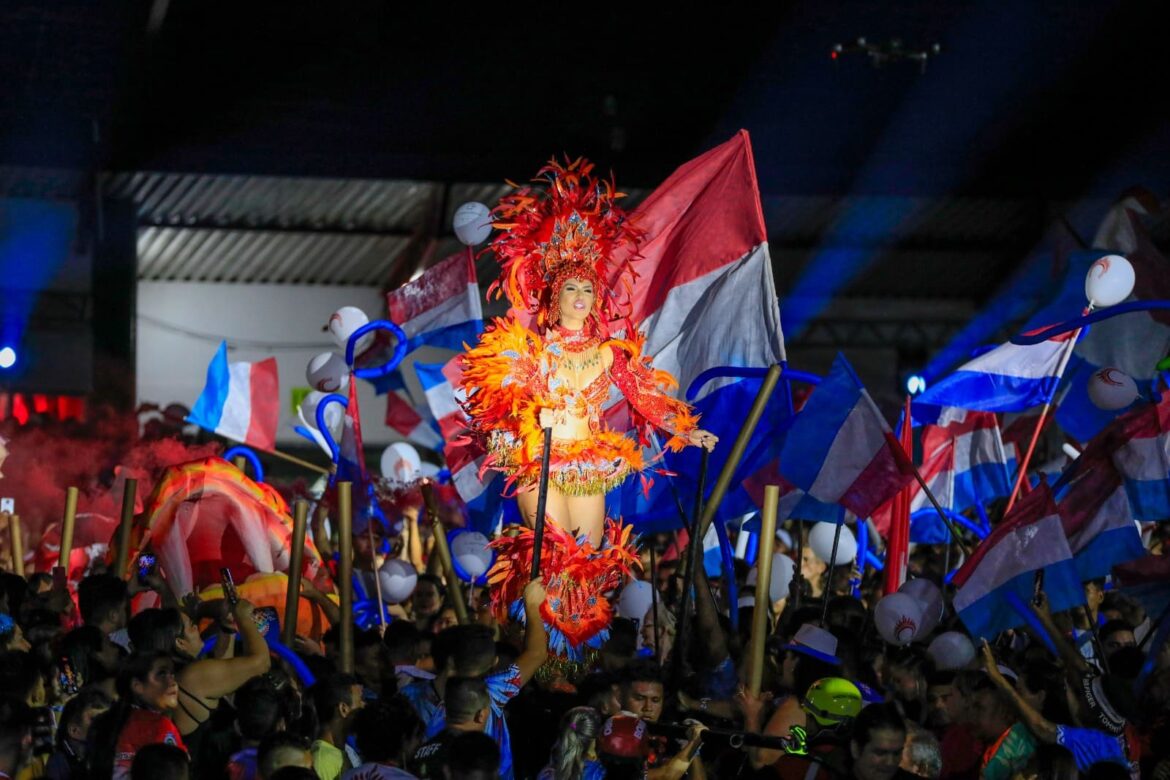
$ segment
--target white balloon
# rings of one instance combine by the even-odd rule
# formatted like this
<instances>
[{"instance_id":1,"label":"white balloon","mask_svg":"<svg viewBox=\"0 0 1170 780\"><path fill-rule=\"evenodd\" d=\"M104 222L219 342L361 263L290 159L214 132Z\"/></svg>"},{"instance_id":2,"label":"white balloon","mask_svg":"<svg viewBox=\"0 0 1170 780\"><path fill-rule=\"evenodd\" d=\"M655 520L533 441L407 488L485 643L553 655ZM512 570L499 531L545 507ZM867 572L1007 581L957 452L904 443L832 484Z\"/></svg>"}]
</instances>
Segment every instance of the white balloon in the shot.
<instances>
[{"instance_id":1,"label":"white balloon","mask_svg":"<svg viewBox=\"0 0 1170 780\"><path fill-rule=\"evenodd\" d=\"M923 621L923 607L909 594L897 592L883 597L876 605L874 615L874 624L880 636L888 643L900 646L908 644L917 636Z\"/></svg>"},{"instance_id":2,"label":"white balloon","mask_svg":"<svg viewBox=\"0 0 1170 780\"><path fill-rule=\"evenodd\" d=\"M956 670L967 667L974 659L976 654L974 646L969 638L963 633L955 631L949 631L941 634L931 641L927 649L927 653L938 671Z\"/></svg>"},{"instance_id":3,"label":"white balloon","mask_svg":"<svg viewBox=\"0 0 1170 780\"><path fill-rule=\"evenodd\" d=\"M403 483L413 482L421 478L421 459L416 449L406 442L397 442L390 445L383 451L380 461L380 469L384 478L392 482Z\"/></svg>"},{"instance_id":4,"label":"white balloon","mask_svg":"<svg viewBox=\"0 0 1170 780\"><path fill-rule=\"evenodd\" d=\"M415 588L418 577L416 570L411 564L401 559L391 558L385 561L379 569L378 575L381 583L382 598L385 603L400 603L409 598Z\"/></svg>"},{"instance_id":5,"label":"white balloon","mask_svg":"<svg viewBox=\"0 0 1170 780\"><path fill-rule=\"evenodd\" d=\"M653 600L651 583L643 580L634 580L626 584L621 593L618 604L618 612L619 616L635 620L640 625L652 605Z\"/></svg>"},{"instance_id":6,"label":"white balloon","mask_svg":"<svg viewBox=\"0 0 1170 780\"><path fill-rule=\"evenodd\" d=\"M814 525L809 534L809 545L814 554L823 561L828 562L831 558L834 538L838 524L830 522L819 522ZM856 558L857 546L856 539L851 530L846 526L842 526L834 565L840 566L851 562Z\"/></svg>"},{"instance_id":7,"label":"white balloon","mask_svg":"<svg viewBox=\"0 0 1170 780\"><path fill-rule=\"evenodd\" d=\"M1099 369L1088 380L1087 389L1089 397L1093 404L1102 410L1113 411L1122 409L1133 403L1139 396L1136 384L1130 376L1118 369L1110 367Z\"/></svg>"},{"instance_id":8,"label":"white balloon","mask_svg":"<svg viewBox=\"0 0 1170 780\"><path fill-rule=\"evenodd\" d=\"M465 245L474 246L483 243L491 233L492 227L492 221L490 209L484 204L477 202L467 202L458 207L453 216L453 229L458 239Z\"/></svg>"},{"instance_id":9,"label":"white balloon","mask_svg":"<svg viewBox=\"0 0 1170 780\"><path fill-rule=\"evenodd\" d=\"M1118 255L1107 255L1094 262L1087 273L1085 283L1085 293L1089 302L1096 307L1108 307L1122 302L1131 294L1136 280L1134 268L1125 257Z\"/></svg>"},{"instance_id":10,"label":"white balloon","mask_svg":"<svg viewBox=\"0 0 1170 780\"><path fill-rule=\"evenodd\" d=\"M369 319L363 310L352 306L344 306L333 313L329 319L328 330L335 343L341 350L345 350L351 335L359 328L369 323ZM367 348L372 341L374 336L371 332L361 338L355 346L355 355L360 354Z\"/></svg>"},{"instance_id":11,"label":"white balloon","mask_svg":"<svg viewBox=\"0 0 1170 780\"><path fill-rule=\"evenodd\" d=\"M306 424L315 429L317 428L317 420L316 415L318 406L327 394L313 389L302 400L300 407L301 413ZM326 423L333 434L339 431L344 411L340 405L332 404L325 409Z\"/></svg>"},{"instance_id":12,"label":"white balloon","mask_svg":"<svg viewBox=\"0 0 1170 780\"><path fill-rule=\"evenodd\" d=\"M343 357L333 352L324 352L311 359L306 370L306 379L311 387L324 393L340 393L348 388L349 380L349 372Z\"/></svg>"},{"instance_id":13,"label":"white balloon","mask_svg":"<svg viewBox=\"0 0 1170 780\"><path fill-rule=\"evenodd\" d=\"M944 604L942 593L935 583L927 579L919 577L907 580L897 591L909 596L922 606L922 622L916 636L925 637L935 628L943 616Z\"/></svg>"},{"instance_id":14,"label":"white balloon","mask_svg":"<svg viewBox=\"0 0 1170 780\"><path fill-rule=\"evenodd\" d=\"M471 531L465 531L455 536L451 546L451 553L463 569L473 580L486 572L491 564L492 554L488 547L489 541L483 534Z\"/></svg>"}]
</instances>

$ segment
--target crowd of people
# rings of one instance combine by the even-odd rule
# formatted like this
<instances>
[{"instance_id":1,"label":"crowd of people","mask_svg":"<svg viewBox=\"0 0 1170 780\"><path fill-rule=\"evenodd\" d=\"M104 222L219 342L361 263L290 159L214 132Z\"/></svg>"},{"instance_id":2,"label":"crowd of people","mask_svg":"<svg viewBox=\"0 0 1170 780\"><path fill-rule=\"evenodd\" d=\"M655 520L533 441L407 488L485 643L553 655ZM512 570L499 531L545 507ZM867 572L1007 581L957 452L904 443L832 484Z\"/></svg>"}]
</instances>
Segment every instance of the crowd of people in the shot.
<instances>
[{"instance_id":1,"label":"crowd of people","mask_svg":"<svg viewBox=\"0 0 1170 780\"><path fill-rule=\"evenodd\" d=\"M695 570L693 628L679 637L675 615L682 589L679 557L667 553L659 566L658 600L641 619L617 617L599 651L571 674L552 662L539 608L547 596L540 578L524 588L525 621L497 624L481 590L464 625L450 620L449 582L427 573L386 629L355 630L352 674L342 671L338 624L317 640L297 638L298 665L270 653L247 600L176 598L158 574L142 582L96 571L77 583L75 600L46 574L4 574L0 597L0 778L140 778L539 778L546 780L640 777L908 778L1169 777L1167 716L1170 711L1170 652L1151 643L1160 616L1147 614L1136 600L1098 580L1085 583L1088 611L1050 615L1042 595L1032 608L1051 641L1051 648L1034 632L1008 632L995 643L938 650L932 638L963 627L949 611L934 631L904 648L884 643L874 629L873 607L881 587L871 570L854 598L857 570L830 570L803 546L801 568L788 596L776 603L761 694L745 685L753 586L747 566L739 561L740 614L733 627L722 581ZM921 545L912 558L915 576L938 577L943 550ZM159 606L133 611L140 591L155 590ZM797 555L783 544L802 529L794 524L776 542L782 552ZM659 534L642 540L666 548L673 537Z\"/></svg>"}]
</instances>

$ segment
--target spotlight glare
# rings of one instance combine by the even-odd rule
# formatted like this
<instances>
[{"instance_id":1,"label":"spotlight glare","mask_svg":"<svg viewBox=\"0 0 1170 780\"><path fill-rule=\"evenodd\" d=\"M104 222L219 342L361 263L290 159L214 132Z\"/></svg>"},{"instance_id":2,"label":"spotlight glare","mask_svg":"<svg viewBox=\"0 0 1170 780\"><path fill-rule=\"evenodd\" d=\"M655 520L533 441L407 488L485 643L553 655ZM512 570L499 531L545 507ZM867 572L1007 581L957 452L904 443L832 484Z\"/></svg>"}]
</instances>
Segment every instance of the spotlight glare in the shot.
<instances>
[{"instance_id":1,"label":"spotlight glare","mask_svg":"<svg viewBox=\"0 0 1170 780\"><path fill-rule=\"evenodd\" d=\"M906 381L906 390L909 395L914 396L918 395L926 390L926 382L923 376L916 374L911 374Z\"/></svg>"},{"instance_id":2,"label":"spotlight glare","mask_svg":"<svg viewBox=\"0 0 1170 780\"><path fill-rule=\"evenodd\" d=\"M0 349L0 369L7 369L11 368L15 365L17 358L17 352L11 347L6 346Z\"/></svg>"}]
</instances>

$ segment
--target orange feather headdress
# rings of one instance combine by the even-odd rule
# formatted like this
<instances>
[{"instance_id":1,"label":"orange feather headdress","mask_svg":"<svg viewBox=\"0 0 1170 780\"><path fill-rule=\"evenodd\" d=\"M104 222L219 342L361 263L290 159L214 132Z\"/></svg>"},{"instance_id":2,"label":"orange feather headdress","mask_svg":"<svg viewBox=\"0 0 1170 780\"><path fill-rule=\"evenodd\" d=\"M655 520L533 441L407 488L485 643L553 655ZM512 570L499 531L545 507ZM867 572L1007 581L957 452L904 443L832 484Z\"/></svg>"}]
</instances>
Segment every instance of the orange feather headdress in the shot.
<instances>
[{"instance_id":1,"label":"orange feather headdress","mask_svg":"<svg viewBox=\"0 0 1170 780\"><path fill-rule=\"evenodd\" d=\"M501 231L490 245L501 265L501 278L491 286L488 294L505 295L515 309L535 314L538 326L550 326L558 321L557 303L562 284L571 277L593 281L597 302L594 310L600 325L627 315L629 293L636 275L633 266L642 232L630 222L629 215L614 203L626 195L616 191L612 180L596 179L592 174L593 164L581 158L561 165L554 159L544 166L533 181L545 187L522 186L500 200L493 212L493 226Z\"/></svg>"}]
</instances>

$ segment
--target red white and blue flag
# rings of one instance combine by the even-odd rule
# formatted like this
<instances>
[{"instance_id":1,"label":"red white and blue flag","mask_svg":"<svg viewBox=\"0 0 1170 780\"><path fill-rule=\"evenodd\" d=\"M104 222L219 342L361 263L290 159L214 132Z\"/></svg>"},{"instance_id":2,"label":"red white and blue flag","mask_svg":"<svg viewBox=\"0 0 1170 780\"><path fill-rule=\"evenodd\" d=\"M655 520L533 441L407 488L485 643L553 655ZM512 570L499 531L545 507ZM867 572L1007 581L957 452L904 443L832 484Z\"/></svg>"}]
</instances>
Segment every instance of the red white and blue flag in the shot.
<instances>
[{"instance_id":1,"label":"red white and blue flag","mask_svg":"<svg viewBox=\"0 0 1170 780\"><path fill-rule=\"evenodd\" d=\"M1084 604L1085 597L1061 518L1049 487L1041 484L1017 502L1014 508L981 544L956 573L953 581L958 589L952 602L960 618L974 637L992 639L1002 631L1022 626L1026 620L1012 603L1027 604L1034 595L1036 572L1044 572L1043 586L1053 613Z\"/></svg>"},{"instance_id":2,"label":"red white and blue flag","mask_svg":"<svg viewBox=\"0 0 1170 780\"><path fill-rule=\"evenodd\" d=\"M1107 576L1115 565L1139 558L1146 553L1139 531L1131 513L1122 478L1111 462L1095 452L1081 455L1072 465L1081 474L1060 496L1058 506L1070 548L1074 555L1080 580L1088 580Z\"/></svg>"},{"instance_id":3,"label":"red white and blue flag","mask_svg":"<svg viewBox=\"0 0 1170 780\"><path fill-rule=\"evenodd\" d=\"M1011 477L1014 472L1014 463L1008 457L1001 435L997 417L994 413L973 411L954 407L943 407L935 421L922 430L922 448L924 452L934 452L947 441L953 442L953 499L950 507L958 511L1008 495L1012 487Z\"/></svg>"},{"instance_id":4,"label":"red white and blue flag","mask_svg":"<svg viewBox=\"0 0 1170 780\"><path fill-rule=\"evenodd\" d=\"M645 233L634 267L639 276L631 297L630 322L647 337L645 352L656 368L668 371L679 380L679 397L685 397L689 386L703 371L717 367L765 368L785 360L784 342L750 140L745 130L680 167L634 210L631 218ZM680 524L672 489L688 507L692 504L700 456L697 447L665 455L666 468L678 476L654 479L647 496L642 480L631 479L610 497L610 512L637 522L640 530L673 528ZM751 498L738 487L745 478L778 456L781 437L775 428L788 414L787 389L782 382L769 404L733 480L733 489L721 505L718 517L728 519L752 510ZM727 442L734 440L761 380L721 378L705 384L693 398L703 426ZM729 448L720 446L710 455L709 473L719 473Z\"/></svg>"},{"instance_id":5,"label":"red white and blue flag","mask_svg":"<svg viewBox=\"0 0 1170 780\"><path fill-rule=\"evenodd\" d=\"M484 533L490 533L495 524L496 517L502 501L503 478L493 472L487 472L482 480L480 474L485 454L468 438L467 417L460 405L465 392L460 388L461 373L460 356L456 356L446 363L432 364L416 362L414 367L432 414L437 422L444 442L443 452L456 491L467 506L473 528Z\"/></svg>"},{"instance_id":6,"label":"red white and blue flag","mask_svg":"<svg viewBox=\"0 0 1170 780\"><path fill-rule=\"evenodd\" d=\"M228 363L226 342L222 342L208 367L205 386L188 417L188 421L237 442L266 451L274 450L279 417L280 398L277 363L274 357L254 363L242 362Z\"/></svg>"},{"instance_id":7,"label":"red white and blue flag","mask_svg":"<svg viewBox=\"0 0 1170 780\"><path fill-rule=\"evenodd\" d=\"M385 424L403 436L407 441L429 449L440 450L443 442L438 430L437 423L427 410L417 410L404 390L392 390L387 395L387 409L385 419Z\"/></svg>"},{"instance_id":8,"label":"red white and blue flag","mask_svg":"<svg viewBox=\"0 0 1170 780\"><path fill-rule=\"evenodd\" d=\"M924 460L918 471L943 509L952 510L954 506L955 476L954 461L956 441L949 438L931 444L934 448ZM946 526L925 493L916 481L908 486L909 500L910 540L916 543L937 544L946 542L949 538ZM895 509L895 502L890 501L875 512L872 518L879 535L888 539ZM924 439L924 451L927 446Z\"/></svg>"},{"instance_id":9,"label":"red white and blue flag","mask_svg":"<svg viewBox=\"0 0 1170 780\"><path fill-rule=\"evenodd\" d=\"M830 372L814 390L786 436L780 455L780 472L791 483L819 501L842 505L859 517L869 517L912 480L912 475L905 473L890 446L891 429L844 356L838 355Z\"/></svg>"},{"instance_id":10,"label":"red white and blue flag","mask_svg":"<svg viewBox=\"0 0 1170 780\"><path fill-rule=\"evenodd\" d=\"M470 251L461 251L428 268L417 278L386 294L388 318L401 327L407 339L406 358L425 345L462 352L465 343L473 343L483 330L482 307L473 258ZM392 389L404 389L405 383L400 369L373 383L380 394Z\"/></svg>"},{"instance_id":11,"label":"red white and blue flag","mask_svg":"<svg viewBox=\"0 0 1170 780\"><path fill-rule=\"evenodd\" d=\"M924 391L912 403L913 416L917 421L930 423L938 419L941 407L957 407L969 410L996 412L1017 412L1051 401L1058 385L1061 368L1070 347L1071 332L1034 345L1019 345L1008 342L978 356Z\"/></svg>"}]
</instances>

